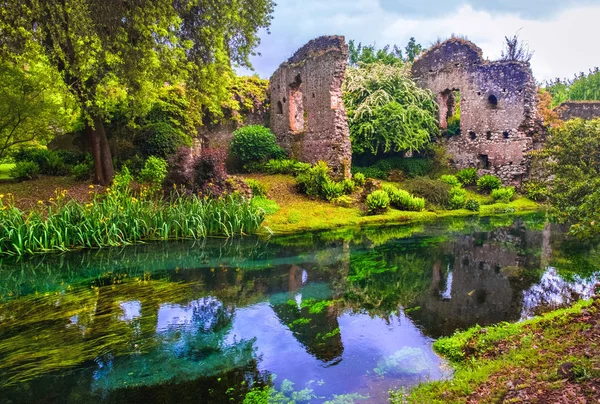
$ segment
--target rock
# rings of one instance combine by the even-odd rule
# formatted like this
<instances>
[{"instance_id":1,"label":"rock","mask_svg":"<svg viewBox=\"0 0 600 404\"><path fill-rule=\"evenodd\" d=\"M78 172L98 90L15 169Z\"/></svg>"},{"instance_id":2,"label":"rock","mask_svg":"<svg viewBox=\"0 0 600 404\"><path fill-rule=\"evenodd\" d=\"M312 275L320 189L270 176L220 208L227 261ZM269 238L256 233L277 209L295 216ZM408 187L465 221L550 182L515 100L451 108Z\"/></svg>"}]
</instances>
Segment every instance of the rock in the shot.
<instances>
[{"instance_id":1,"label":"rock","mask_svg":"<svg viewBox=\"0 0 600 404\"><path fill-rule=\"evenodd\" d=\"M575 377L574 370L575 366L573 363L569 362L565 362L559 366L557 373L559 377L565 379L565 378L569 379L573 379Z\"/></svg>"}]
</instances>

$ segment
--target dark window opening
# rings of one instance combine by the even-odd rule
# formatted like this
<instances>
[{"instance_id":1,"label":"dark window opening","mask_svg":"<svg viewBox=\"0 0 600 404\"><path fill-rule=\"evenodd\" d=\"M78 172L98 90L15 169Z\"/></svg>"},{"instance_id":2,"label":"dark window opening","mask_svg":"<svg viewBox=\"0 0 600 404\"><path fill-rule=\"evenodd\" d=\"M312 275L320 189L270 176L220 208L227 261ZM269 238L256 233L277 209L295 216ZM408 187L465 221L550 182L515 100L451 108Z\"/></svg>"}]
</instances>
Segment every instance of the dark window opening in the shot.
<instances>
[{"instance_id":1,"label":"dark window opening","mask_svg":"<svg viewBox=\"0 0 600 404\"><path fill-rule=\"evenodd\" d=\"M472 131L471 132L470 130L469 135L471 139L471 140L475 140L477 137L476 133Z\"/></svg>"},{"instance_id":2,"label":"dark window opening","mask_svg":"<svg viewBox=\"0 0 600 404\"><path fill-rule=\"evenodd\" d=\"M277 113L278 115L282 115L283 113L283 105L281 101L278 101L277 104Z\"/></svg>"},{"instance_id":3,"label":"dark window opening","mask_svg":"<svg viewBox=\"0 0 600 404\"><path fill-rule=\"evenodd\" d=\"M487 141L488 139L489 141L492 137L492 133L491 131L487 131L486 134Z\"/></svg>"},{"instance_id":4,"label":"dark window opening","mask_svg":"<svg viewBox=\"0 0 600 404\"><path fill-rule=\"evenodd\" d=\"M283 98L283 103L286 103L287 101L286 97Z\"/></svg>"},{"instance_id":5,"label":"dark window opening","mask_svg":"<svg viewBox=\"0 0 600 404\"><path fill-rule=\"evenodd\" d=\"M506 139L510 138L509 137L509 133L508 131L504 131L503 133L503 137Z\"/></svg>"},{"instance_id":6,"label":"dark window opening","mask_svg":"<svg viewBox=\"0 0 600 404\"><path fill-rule=\"evenodd\" d=\"M477 95L480 96L481 96L481 92L477 92Z\"/></svg>"},{"instance_id":7,"label":"dark window opening","mask_svg":"<svg viewBox=\"0 0 600 404\"><path fill-rule=\"evenodd\" d=\"M490 168L490 164L489 160L488 155L485 155L481 154L478 156L479 162L480 169L481 168L486 169Z\"/></svg>"},{"instance_id":8,"label":"dark window opening","mask_svg":"<svg viewBox=\"0 0 600 404\"><path fill-rule=\"evenodd\" d=\"M315 98L315 93L312 93L312 98Z\"/></svg>"},{"instance_id":9,"label":"dark window opening","mask_svg":"<svg viewBox=\"0 0 600 404\"><path fill-rule=\"evenodd\" d=\"M488 96L488 103L490 108L497 108L498 104L498 100L496 96L493 94L492 94Z\"/></svg>"},{"instance_id":10,"label":"dark window opening","mask_svg":"<svg viewBox=\"0 0 600 404\"><path fill-rule=\"evenodd\" d=\"M450 135L460 135L461 98L460 90L454 89L447 89L438 95L438 103L440 107L439 115L440 129L445 130Z\"/></svg>"}]
</instances>

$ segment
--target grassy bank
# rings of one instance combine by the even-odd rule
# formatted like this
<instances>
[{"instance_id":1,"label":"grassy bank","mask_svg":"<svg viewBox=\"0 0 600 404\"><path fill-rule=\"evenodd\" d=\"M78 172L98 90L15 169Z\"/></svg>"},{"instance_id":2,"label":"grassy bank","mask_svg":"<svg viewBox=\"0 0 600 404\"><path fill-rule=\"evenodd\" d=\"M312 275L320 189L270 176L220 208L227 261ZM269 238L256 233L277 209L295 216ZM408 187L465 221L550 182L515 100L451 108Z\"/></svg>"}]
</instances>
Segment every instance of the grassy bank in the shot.
<instances>
[{"instance_id":1,"label":"grassy bank","mask_svg":"<svg viewBox=\"0 0 600 404\"><path fill-rule=\"evenodd\" d=\"M469 198L477 200L482 204L480 212L473 212L465 209L412 212L390 209L382 215L367 215L358 199L349 207L339 206L325 201L312 199L296 192L294 177L285 175L250 175L246 177L257 179L267 187L269 198L273 200L279 205L280 209L266 217L263 226L278 234L288 234L316 230L323 230L346 226L392 223L405 223L434 220L440 218L480 215L484 216L504 213L534 211L541 208L538 204L525 198L516 199L508 204L492 203L491 198L468 191Z\"/></svg>"},{"instance_id":2,"label":"grassy bank","mask_svg":"<svg viewBox=\"0 0 600 404\"><path fill-rule=\"evenodd\" d=\"M593 300L580 302L567 309L558 310L524 322L511 324L507 323L485 328L475 327L447 338L440 339L434 343L434 349L450 360L456 370L451 380L426 383L414 388L408 396L398 393L392 395L392 403L438 403L537 402L541 403L558 402L596 402L600 397L600 297Z\"/></svg>"},{"instance_id":3,"label":"grassy bank","mask_svg":"<svg viewBox=\"0 0 600 404\"><path fill-rule=\"evenodd\" d=\"M4 164L0 164L0 180L6 180L10 179L10 171L14 168L15 164L9 163L2 163Z\"/></svg>"}]
</instances>

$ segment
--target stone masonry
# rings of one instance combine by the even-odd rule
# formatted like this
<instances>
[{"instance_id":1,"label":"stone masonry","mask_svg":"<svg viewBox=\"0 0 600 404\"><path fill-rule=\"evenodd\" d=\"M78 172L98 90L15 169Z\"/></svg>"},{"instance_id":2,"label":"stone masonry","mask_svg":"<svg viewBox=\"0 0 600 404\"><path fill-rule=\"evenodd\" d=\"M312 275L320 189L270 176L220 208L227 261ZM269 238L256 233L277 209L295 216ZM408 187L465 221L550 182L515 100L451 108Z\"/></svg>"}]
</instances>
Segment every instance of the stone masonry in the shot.
<instances>
[{"instance_id":1,"label":"stone masonry","mask_svg":"<svg viewBox=\"0 0 600 404\"><path fill-rule=\"evenodd\" d=\"M346 112L342 100L342 84L347 66L348 49L343 36L324 36L312 40L302 47L287 61L282 64L270 79L269 90L271 106L270 111L270 126L282 147L287 150L291 158L304 162L315 163L321 160L327 162L336 178L350 177L351 147Z\"/></svg>"},{"instance_id":2,"label":"stone masonry","mask_svg":"<svg viewBox=\"0 0 600 404\"><path fill-rule=\"evenodd\" d=\"M536 86L529 64L516 61L489 61L482 59L482 50L469 41L457 38L452 38L430 49L413 64L412 70L413 76L421 87L430 89L436 94L440 110L439 122L442 130L447 129L447 119L455 114L457 100L460 100L460 130L458 134L446 137L446 147L457 168L475 167L479 169L480 174L490 173L501 177L504 183L519 185L528 172L529 160L526 153L532 150L537 118L537 103Z\"/></svg>"},{"instance_id":3,"label":"stone masonry","mask_svg":"<svg viewBox=\"0 0 600 404\"><path fill-rule=\"evenodd\" d=\"M587 120L600 118L600 101L570 101L562 103L556 110L561 120L565 121L576 118L581 118Z\"/></svg>"}]
</instances>

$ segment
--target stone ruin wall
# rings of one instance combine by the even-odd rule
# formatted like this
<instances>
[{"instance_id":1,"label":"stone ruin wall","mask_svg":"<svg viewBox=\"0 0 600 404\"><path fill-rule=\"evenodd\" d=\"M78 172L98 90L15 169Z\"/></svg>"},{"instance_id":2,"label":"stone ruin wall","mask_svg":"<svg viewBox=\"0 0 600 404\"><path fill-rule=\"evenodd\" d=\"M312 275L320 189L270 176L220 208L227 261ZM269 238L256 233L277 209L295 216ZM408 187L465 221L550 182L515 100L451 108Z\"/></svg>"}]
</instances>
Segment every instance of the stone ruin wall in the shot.
<instances>
[{"instance_id":1,"label":"stone ruin wall","mask_svg":"<svg viewBox=\"0 0 600 404\"><path fill-rule=\"evenodd\" d=\"M440 110L439 122L442 130L447 129L447 118L454 114L456 92L460 93L460 134L446 137L445 144L456 168L477 167L480 174L493 174L499 176L504 183L519 185L528 172L529 160L526 153L533 149L533 136L536 128L537 104L536 86L529 64L511 61L503 61L491 62L483 60L481 50L471 42L459 39L450 39L428 51L413 64L412 75L421 87L428 88L436 95Z\"/></svg>"},{"instance_id":2,"label":"stone ruin wall","mask_svg":"<svg viewBox=\"0 0 600 404\"><path fill-rule=\"evenodd\" d=\"M282 64L270 79L269 89L270 99L270 127L281 145L293 159L314 164L320 160L327 162L334 176L340 178L350 176L351 156L351 146L346 114L342 99L342 85L348 61L348 49L343 36L324 36L311 41L301 48L287 61Z\"/></svg>"},{"instance_id":3,"label":"stone ruin wall","mask_svg":"<svg viewBox=\"0 0 600 404\"><path fill-rule=\"evenodd\" d=\"M569 101L563 103L555 109L560 119L565 121L576 118L581 118L587 120L600 118L600 101Z\"/></svg>"}]
</instances>

